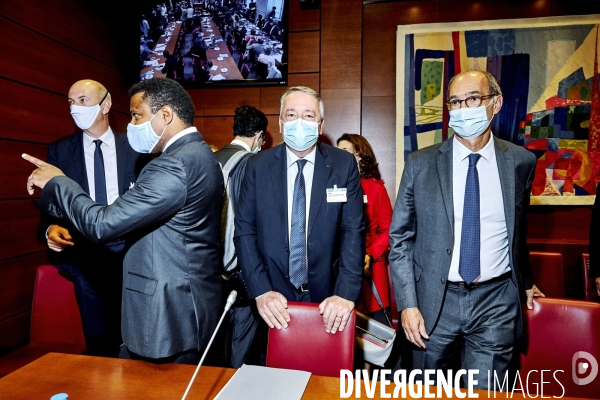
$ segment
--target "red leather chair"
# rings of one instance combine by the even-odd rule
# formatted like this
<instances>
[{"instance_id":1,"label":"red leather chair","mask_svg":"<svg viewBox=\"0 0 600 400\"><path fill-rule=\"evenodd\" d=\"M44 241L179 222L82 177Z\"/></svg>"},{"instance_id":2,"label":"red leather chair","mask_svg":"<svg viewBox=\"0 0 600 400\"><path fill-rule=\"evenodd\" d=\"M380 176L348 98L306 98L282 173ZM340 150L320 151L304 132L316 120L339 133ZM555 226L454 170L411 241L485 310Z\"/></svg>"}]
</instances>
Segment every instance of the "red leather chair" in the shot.
<instances>
[{"instance_id":1,"label":"red leather chair","mask_svg":"<svg viewBox=\"0 0 600 400\"><path fill-rule=\"evenodd\" d=\"M573 371L583 359L573 359L575 354L582 351L591 354L596 360L600 362L600 304L591 302L565 299L535 298L533 310L524 309L525 329L521 346L520 367L519 372L523 385L527 385L527 374L531 371L529 378L529 388L532 396L536 389L532 382L541 383L541 370L550 371L544 373L544 396L557 396L591 398L598 398L600 394L600 374L590 383L586 385L575 384L573 377ZM587 374L576 374L580 379L590 375L589 368ZM558 369L565 372L558 372L553 376Z\"/></svg>"},{"instance_id":2,"label":"red leather chair","mask_svg":"<svg viewBox=\"0 0 600 400\"><path fill-rule=\"evenodd\" d=\"M30 343L26 346L10 353L0 359L0 377L4 376L19 368L50 352L55 352L73 354L83 354L86 349L80 315L75 296L73 282L61 275L55 266L47 265L38 266L32 306L30 336Z\"/></svg>"},{"instance_id":3,"label":"red leather chair","mask_svg":"<svg viewBox=\"0 0 600 400\"><path fill-rule=\"evenodd\" d=\"M532 271L534 278L534 282L536 285L546 296L550 297L565 298L565 293L564 274L562 254L549 252L530 252L530 261L532 265Z\"/></svg>"},{"instance_id":4,"label":"red leather chair","mask_svg":"<svg viewBox=\"0 0 600 400\"><path fill-rule=\"evenodd\" d=\"M288 302L288 312L290 316L290 321L287 329L269 329L266 366L271 367L308 371L315 375L339 377L341 369L353 370L355 326L355 315L353 311L346 327L343 331L332 334L326 332L323 322L323 318L319 312L318 304L310 303Z\"/></svg>"},{"instance_id":5,"label":"red leather chair","mask_svg":"<svg viewBox=\"0 0 600 400\"><path fill-rule=\"evenodd\" d=\"M589 277L589 253L582 253L581 258L581 266L583 281L584 289L584 299L590 301L598 297L598 294L596 286L594 277Z\"/></svg>"}]
</instances>

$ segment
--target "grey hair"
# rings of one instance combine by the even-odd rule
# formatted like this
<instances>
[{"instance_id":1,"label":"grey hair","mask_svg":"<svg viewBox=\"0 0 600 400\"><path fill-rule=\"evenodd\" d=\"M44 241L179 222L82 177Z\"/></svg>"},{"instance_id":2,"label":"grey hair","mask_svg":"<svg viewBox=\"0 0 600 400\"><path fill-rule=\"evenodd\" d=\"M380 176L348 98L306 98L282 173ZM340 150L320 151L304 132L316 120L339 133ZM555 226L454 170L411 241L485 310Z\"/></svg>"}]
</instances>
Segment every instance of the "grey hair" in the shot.
<instances>
[{"instance_id":1,"label":"grey hair","mask_svg":"<svg viewBox=\"0 0 600 400\"><path fill-rule=\"evenodd\" d=\"M322 99L320 95L316 91L311 88L304 86L296 86L290 88L284 92L281 98L280 103L280 118L283 110L283 104L286 97L292 93L297 92L303 92L308 94L312 96L319 101L319 110L321 119L324 119L324 104Z\"/></svg>"},{"instance_id":2,"label":"grey hair","mask_svg":"<svg viewBox=\"0 0 600 400\"><path fill-rule=\"evenodd\" d=\"M490 94L502 95L502 91L495 77L491 73L487 71L475 70L469 70L462 73L458 74L451 78L448 84L448 89L453 82L455 78L464 73L471 72L479 72L485 75L488 81L488 85L489 85L488 89ZM448 92L448 101L449 99L449 90Z\"/></svg>"}]
</instances>

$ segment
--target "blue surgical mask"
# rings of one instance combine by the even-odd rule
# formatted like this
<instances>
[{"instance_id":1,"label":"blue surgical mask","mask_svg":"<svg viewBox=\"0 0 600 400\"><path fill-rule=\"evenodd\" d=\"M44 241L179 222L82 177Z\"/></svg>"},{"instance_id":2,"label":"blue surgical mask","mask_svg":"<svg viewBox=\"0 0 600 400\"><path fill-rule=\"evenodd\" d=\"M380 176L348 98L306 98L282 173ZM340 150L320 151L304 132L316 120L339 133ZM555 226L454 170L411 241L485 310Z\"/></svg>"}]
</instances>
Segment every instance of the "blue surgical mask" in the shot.
<instances>
[{"instance_id":1,"label":"blue surgical mask","mask_svg":"<svg viewBox=\"0 0 600 400\"><path fill-rule=\"evenodd\" d=\"M130 145L137 153L151 153L154 148L166 130L167 124L159 136L157 135L151 125L151 122L158 113L156 113L150 120L138 125L128 124L127 129L127 137Z\"/></svg>"},{"instance_id":2,"label":"blue surgical mask","mask_svg":"<svg viewBox=\"0 0 600 400\"><path fill-rule=\"evenodd\" d=\"M297 151L302 151L306 150L316 143L319 135L318 131L319 123L311 121L307 121L298 117L297 119L283 123L284 127L283 140L288 146Z\"/></svg>"},{"instance_id":3,"label":"blue surgical mask","mask_svg":"<svg viewBox=\"0 0 600 400\"><path fill-rule=\"evenodd\" d=\"M491 122L487 116L487 108L494 102L490 102L487 106L480 105L482 106L471 108L462 108L449 111L450 120L449 125L462 139L473 139L481 135L487 128Z\"/></svg>"}]
</instances>

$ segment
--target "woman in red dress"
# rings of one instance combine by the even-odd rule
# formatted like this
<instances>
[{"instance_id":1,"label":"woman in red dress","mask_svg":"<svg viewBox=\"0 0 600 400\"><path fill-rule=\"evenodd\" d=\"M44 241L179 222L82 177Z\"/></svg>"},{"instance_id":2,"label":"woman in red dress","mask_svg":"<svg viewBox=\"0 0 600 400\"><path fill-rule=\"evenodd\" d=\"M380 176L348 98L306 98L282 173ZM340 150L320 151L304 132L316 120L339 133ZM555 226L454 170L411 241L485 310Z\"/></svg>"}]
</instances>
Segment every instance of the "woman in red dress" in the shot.
<instances>
[{"instance_id":1,"label":"woman in red dress","mask_svg":"<svg viewBox=\"0 0 600 400\"><path fill-rule=\"evenodd\" d=\"M376 158L370 145L366 139L360 135L345 133L337 141L337 147L351 153L356 157L361 177L361 184L364 196L365 210L366 234L365 278L361 297L356 309L384 324L391 326L390 313L390 296L388 274L389 229L392 216L392 209L390 200L380 175ZM379 304L371 288L371 279L374 284L381 300L383 309Z\"/></svg>"}]
</instances>

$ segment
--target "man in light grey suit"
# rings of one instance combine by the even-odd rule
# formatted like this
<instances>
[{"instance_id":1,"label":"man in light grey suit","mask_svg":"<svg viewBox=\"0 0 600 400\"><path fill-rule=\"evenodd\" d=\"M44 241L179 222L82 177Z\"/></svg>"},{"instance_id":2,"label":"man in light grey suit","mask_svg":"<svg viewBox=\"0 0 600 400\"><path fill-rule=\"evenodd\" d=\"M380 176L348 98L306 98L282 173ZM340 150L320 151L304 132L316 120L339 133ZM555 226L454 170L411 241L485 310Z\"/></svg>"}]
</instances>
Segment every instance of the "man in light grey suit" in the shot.
<instances>
[{"instance_id":1,"label":"man in light grey suit","mask_svg":"<svg viewBox=\"0 0 600 400\"><path fill-rule=\"evenodd\" d=\"M513 354L515 342L522 332L521 298L525 294L527 305L531 309L533 296L544 296L534 285L526 242L527 226L526 216L536 159L528 150L492 136L490 121L502 108L502 92L494 77L487 72L471 71L457 75L450 81L447 106L450 111L450 125L456 133L453 138L413 153L407 159L398 194L390 230L391 253L389 257L402 327L408 340L414 344L414 368L444 370L458 368L479 370L477 387L486 388L488 371L504 378Z\"/></svg>"},{"instance_id":2,"label":"man in light grey suit","mask_svg":"<svg viewBox=\"0 0 600 400\"><path fill-rule=\"evenodd\" d=\"M211 150L193 126L194 108L191 98L176 81L162 78L139 82L130 89L132 120L127 129L129 144L138 152L161 154L144 167L135 185L110 205L103 206L94 202L77 183L67 178L58 168L28 155L22 156L39 167L28 178L28 193L33 194L34 185L42 188L40 207L56 217L69 219L76 229L93 242L106 242L121 238L128 238L130 245L124 258L123 273L122 333L124 343L120 356L156 362L197 363L217 323L223 301L219 262L219 242L223 187L223 178L218 164Z\"/></svg>"}]
</instances>

